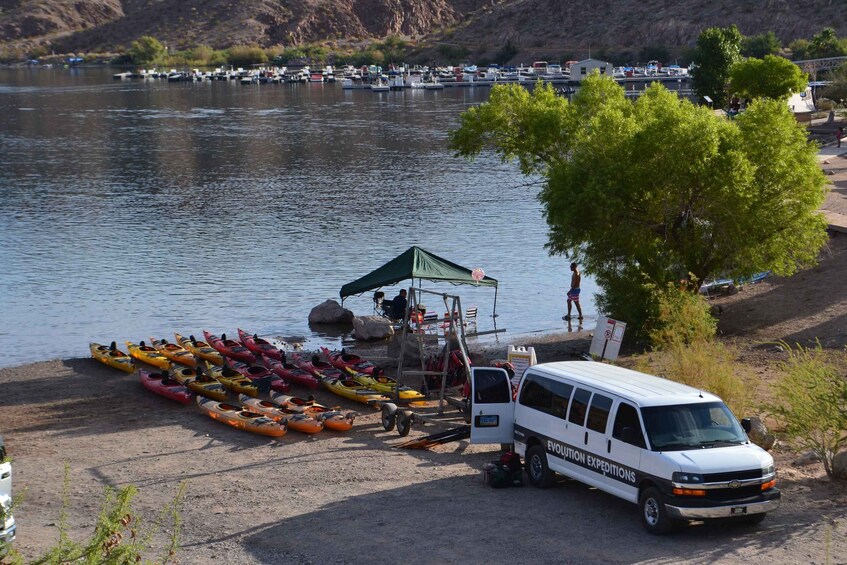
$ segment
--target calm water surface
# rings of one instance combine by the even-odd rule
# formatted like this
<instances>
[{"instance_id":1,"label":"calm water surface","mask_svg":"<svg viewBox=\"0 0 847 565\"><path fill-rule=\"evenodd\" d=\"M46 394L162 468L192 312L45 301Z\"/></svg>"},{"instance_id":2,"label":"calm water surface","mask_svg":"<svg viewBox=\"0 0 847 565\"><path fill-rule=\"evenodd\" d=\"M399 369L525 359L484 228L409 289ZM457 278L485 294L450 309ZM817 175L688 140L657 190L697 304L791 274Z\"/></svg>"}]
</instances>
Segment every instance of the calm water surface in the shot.
<instances>
[{"instance_id":1,"label":"calm water surface","mask_svg":"<svg viewBox=\"0 0 847 565\"><path fill-rule=\"evenodd\" d=\"M237 326L266 336L301 337L307 347L339 347L347 337L312 333L307 324L308 311L320 301L338 297L339 288L416 244L467 267L480 267L500 281L496 325L508 331L496 338L505 344L513 334L565 328L561 319L569 275L564 257L549 257L544 248L546 229L535 186L490 155L471 163L453 156L445 144L462 111L487 99L488 88L393 92L345 91L331 84L241 86L232 82L187 83L113 81L108 69L2 69L0 81L0 367L51 358L88 356L88 341L136 340L208 331L234 334ZM424 288L461 294L463 304L480 306L479 331L492 329L493 290L424 283ZM372 313L370 294L344 301L357 314ZM582 283L586 314L593 314L593 281ZM400 287L383 289L390 298Z\"/></svg>"}]
</instances>

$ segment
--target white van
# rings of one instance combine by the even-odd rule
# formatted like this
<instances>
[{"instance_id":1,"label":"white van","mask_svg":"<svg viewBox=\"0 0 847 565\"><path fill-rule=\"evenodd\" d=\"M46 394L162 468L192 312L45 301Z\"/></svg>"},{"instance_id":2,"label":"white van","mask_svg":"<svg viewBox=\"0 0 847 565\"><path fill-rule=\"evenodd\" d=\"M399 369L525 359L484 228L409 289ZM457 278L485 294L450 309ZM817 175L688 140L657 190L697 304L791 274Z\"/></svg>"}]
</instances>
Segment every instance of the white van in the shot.
<instances>
[{"instance_id":1,"label":"white van","mask_svg":"<svg viewBox=\"0 0 847 565\"><path fill-rule=\"evenodd\" d=\"M772 456L750 441L740 423L719 398L704 391L661 378L602 363L577 361L539 364L529 367L522 377L515 401L506 371L495 368L473 368L470 408L472 443L514 443L514 450L523 457L530 482L541 489L553 485L557 472L639 505L642 523L649 533L666 534L680 521L725 518L756 523L781 503Z\"/></svg>"}]
</instances>

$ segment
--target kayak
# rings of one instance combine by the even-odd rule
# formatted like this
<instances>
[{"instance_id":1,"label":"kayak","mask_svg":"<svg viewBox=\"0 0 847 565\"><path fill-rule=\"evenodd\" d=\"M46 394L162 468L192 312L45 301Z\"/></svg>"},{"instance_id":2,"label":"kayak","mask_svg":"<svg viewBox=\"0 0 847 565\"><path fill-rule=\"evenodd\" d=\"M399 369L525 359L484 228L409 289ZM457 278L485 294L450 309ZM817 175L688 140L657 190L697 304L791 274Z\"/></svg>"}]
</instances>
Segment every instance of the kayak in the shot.
<instances>
[{"instance_id":1,"label":"kayak","mask_svg":"<svg viewBox=\"0 0 847 565\"><path fill-rule=\"evenodd\" d=\"M112 341L110 346L103 345L96 343L90 342L90 350L93 358L111 367L130 373L134 372L135 365L132 357L116 348L116 343Z\"/></svg>"},{"instance_id":2,"label":"kayak","mask_svg":"<svg viewBox=\"0 0 847 565\"><path fill-rule=\"evenodd\" d=\"M129 353L133 358L166 371L170 369L170 360L164 355L154 348L147 345L142 340L138 345L126 340Z\"/></svg>"},{"instance_id":3,"label":"kayak","mask_svg":"<svg viewBox=\"0 0 847 565\"><path fill-rule=\"evenodd\" d=\"M316 388L320 387L320 379L308 372L292 364L282 362L272 358L265 358L264 361L266 366L274 373L288 382L312 388Z\"/></svg>"},{"instance_id":4,"label":"kayak","mask_svg":"<svg viewBox=\"0 0 847 565\"><path fill-rule=\"evenodd\" d=\"M321 350L331 364L337 368L348 371L352 373L362 373L370 375L382 373L382 368L369 361L357 355L348 353L343 349L339 352L331 352L327 347L322 347Z\"/></svg>"},{"instance_id":5,"label":"kayak","mask_svg":"<svg viewBox=\"0 0 847 565\"><path fill-rule=\"evenodd\" d=\"M266 381L259 382L255 382L245 377L240 373L231 367L211 365L207 361L207 370L211 376L220 382L227 389L237 393L246 394L253 397L257 397L261 394L267 394L270 389L270 383Z\"/></svg>"},{"instance_id":6,"label":"kayak","mask_svg":"<svg viewBox=\"0 0 847 565\"><path fill-rule=\"evenodd\" d=\"M193 335L186 338L176 332L174 335L177 342L184 348L193 354L197 358L201 358L221 366L224 362L224 357L214 348L206 342L196 340Z\"/></svg>"},{"instance_id":7,"label":"kayak","mask_svg":"<svg viewBox=\"0 0 847 565\"><path fill-rule=\"evenodd\" d=\"M203 332L207 342L220 353L226 357L247 363L255 363L257 358L244 346L233 340L227 339L225 333L220 337L214 335L205 330Z\"/></svg>"},{"instance_id":8,"label":"kayak","mask_svg":"<svg viewBox=\"0 0 847 565\"><path fill-rule=\"evenodd\" d=\"M141 368L139 375L141 383L144 387L153 392L166 398L185 404L189 404L192 400L194 396L192 392L165 373L153 373Z\"/></svg>"},{"instance_id":9,"label":"kayak","mask_svg":"<svg viewBox=\"0 0 847 565\"><path fill-rule=\"evenodd\" d=\"M265 436L278 437L284 436L287 430L286 426L260 414L246 410L241 406L218 401L198 396L196 400L199 408L205 413L212 418L236 428Z\"/></svg>"},{"instance_id":10,"label":"kayak","mask_svg":"<svg viewBox=\"0 0 847 565\"><path fill-rule=\"evenodd\" d=\"M191 368L185 367L172 367L171 372L172 378L196 394L224 402L227 398L227 390L219 381L210 376Z\"/></svg>"},{"instance_id":11,"label":"kayak","mask_svg":"<svg viewBox=\"0 0 847 565\"><path fill-rule=\"evenodd\" d=\"M164 339L158 340L151 337L150 340L153 347L168 358L172 362L178 363L190 367L196 366L196 359L194 355L183 347L179 345L171 343Z\"/></svg>"},{"instance_id":12,"label":"kayak","mask_svg":"<svg viewBox=\"0 0 847 565\"><path fill-rule=\"evenodd\" d=\"M278 393L271 393L271 398L277 403L284 406L290 411L301 412L308 414L317 419L323 421L325 428L336 431L346 431L352 428L356 413L350 412L344 414L336 408L330 408L317 403L314 399L305 399L283 395Z\"/></svg>"},{"instance_id":13,"label":"kayak","mask_svg":"<svg viewBox=\"0 0 847 565\"><path fill-rule=\"evenodd\" d=\"M302 360L299 356L295 355L293 357L295 365L322 380L326 378L337 379L345 379L350 377L347 372L332 366L329 362L321 361L315 354L310 361Z\"/></svg>"},{"instance_id":14,"label":"kayak","mask_svg":"<svg viewBox=\"0 0 847 565\"><path fill-rule=\"evenodd\" d=\"M267 368L263 366L243 363L238 361L230 360L227 365L239 372L243 376L253 381L261 379L266 379L270 384L270 389L285 393L291 389L289 383L273 373Z\"/></svg>"},{"instance_id":15,"label":"kayak","mask_svg":"<svg viewBox=\"0 0 847 565\"><path fill-rule=\"evenodd\" d=\"M280 361L285 361L285 353L265 339L259 337L255 334L250 334L239 328L237 330L239 338L243 345L249 349L259 360L261 355Z\"/></svg>"},{"instance_id":16,"label":"kayak","mask_svg":"<svg viewBox=\"0 0 847 565\"><path fill-rule=\"evenodd\" d=\"M351 377L364 386L370 387L374 390L393 397L398 387L397 381L389 377L382 375L374 376L361 373L356 373ZM403 402L411 402L425 400L426 398L424 394L410 387L403 385L399 385L399 400Z\"/></svg>"},{"instance_id":17,"label":"kayak","mask_svg":"<svg viewBox=\"0 0 847 565\"><path fill-rule=\"evenodd\" d=\"M325 388L338 395L345 398L377 407L381 403L391 401L389 397L359 383L351 378L342 378L338 379L326 378L321 381Z\"/></svg>"},{"instance_id":18,"label":"kayak","mask_svg":"<svg viewBox=\"0 0 847 565\"><path fill-rule=\"evenodd\" d=\"M239 400L248 408L267 417L284 424L289 428L304 433L312 434L320 432L324 427L324 423L308 414L290 410L285 406L272 401L256 399L244 395L240 395Z\"/></svg>"}]
</instances>

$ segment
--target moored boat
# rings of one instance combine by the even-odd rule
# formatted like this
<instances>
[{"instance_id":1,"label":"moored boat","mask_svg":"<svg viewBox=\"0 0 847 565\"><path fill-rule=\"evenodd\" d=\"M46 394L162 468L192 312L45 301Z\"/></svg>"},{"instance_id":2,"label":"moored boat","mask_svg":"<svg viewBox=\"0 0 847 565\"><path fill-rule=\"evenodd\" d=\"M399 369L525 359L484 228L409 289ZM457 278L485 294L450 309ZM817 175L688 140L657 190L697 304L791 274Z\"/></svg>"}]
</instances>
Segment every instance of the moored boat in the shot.
<instances>
[{"instance_id":1,"label":"moored boat","mask_svg":"<svg viewBox=\"0 0 847 565\"><path fill-rule=\"evenodd\" d=\"M113 342L108 346L92 342L90 344L90 350L93 358L111 367L131 374L135 369L135 365L132 357L116 348L116 342Z\"/></svg>"}]
</instances>

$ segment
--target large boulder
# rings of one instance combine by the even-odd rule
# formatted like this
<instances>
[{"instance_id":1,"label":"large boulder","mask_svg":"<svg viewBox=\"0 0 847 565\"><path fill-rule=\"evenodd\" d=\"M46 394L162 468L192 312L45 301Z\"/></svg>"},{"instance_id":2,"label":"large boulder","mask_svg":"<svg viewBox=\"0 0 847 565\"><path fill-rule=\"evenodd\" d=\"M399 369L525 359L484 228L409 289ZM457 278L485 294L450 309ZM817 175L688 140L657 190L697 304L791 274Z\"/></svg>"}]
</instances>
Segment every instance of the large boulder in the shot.
<instances>
[{"instance_id":1,"label":"large boulder","mask_svg":"<svg viewBox=\"0 0 847 565\"><path fill-rule=\"evenodd\" d=\"M832 477L843 480L847 480L847 450L842 450L834 456L832 463Z\"/></svg>"},{"instance_id":2,"label":"large boulder","mask_svg":"<svg viewBox=\"0 0 847 565\"><path fill-rule=\"evenodd\" d=\"M349 310L344 308L335 300L329 299L324 302L314 307L309 314L308 321L311 324L352 324L355 315Z\"/></svg>"},{"instance_id":3,"label":"large boulder","mask_svg":"<svg viewBox=\"0 0 847 565\"><path fill-rule=\"evenodd\" d=\"M751 430L748 434L749 439L754 443L766 450L770 450L775 445L775 436L769 432L767 428L758 417L750 417Z\"/></svg>"},{"instance_id":4,"label":"large boulder","mask_svg":"<svg viewBox=\"0 0 847 565\"><path fill-rule=\"evenodd\" d=\"M353 318L354 335L357 340L364 341L370 341L384 339L394 335L394 330L390 321L384 318L377 316L363 316Z\"/></svg>"}]
</instances>

